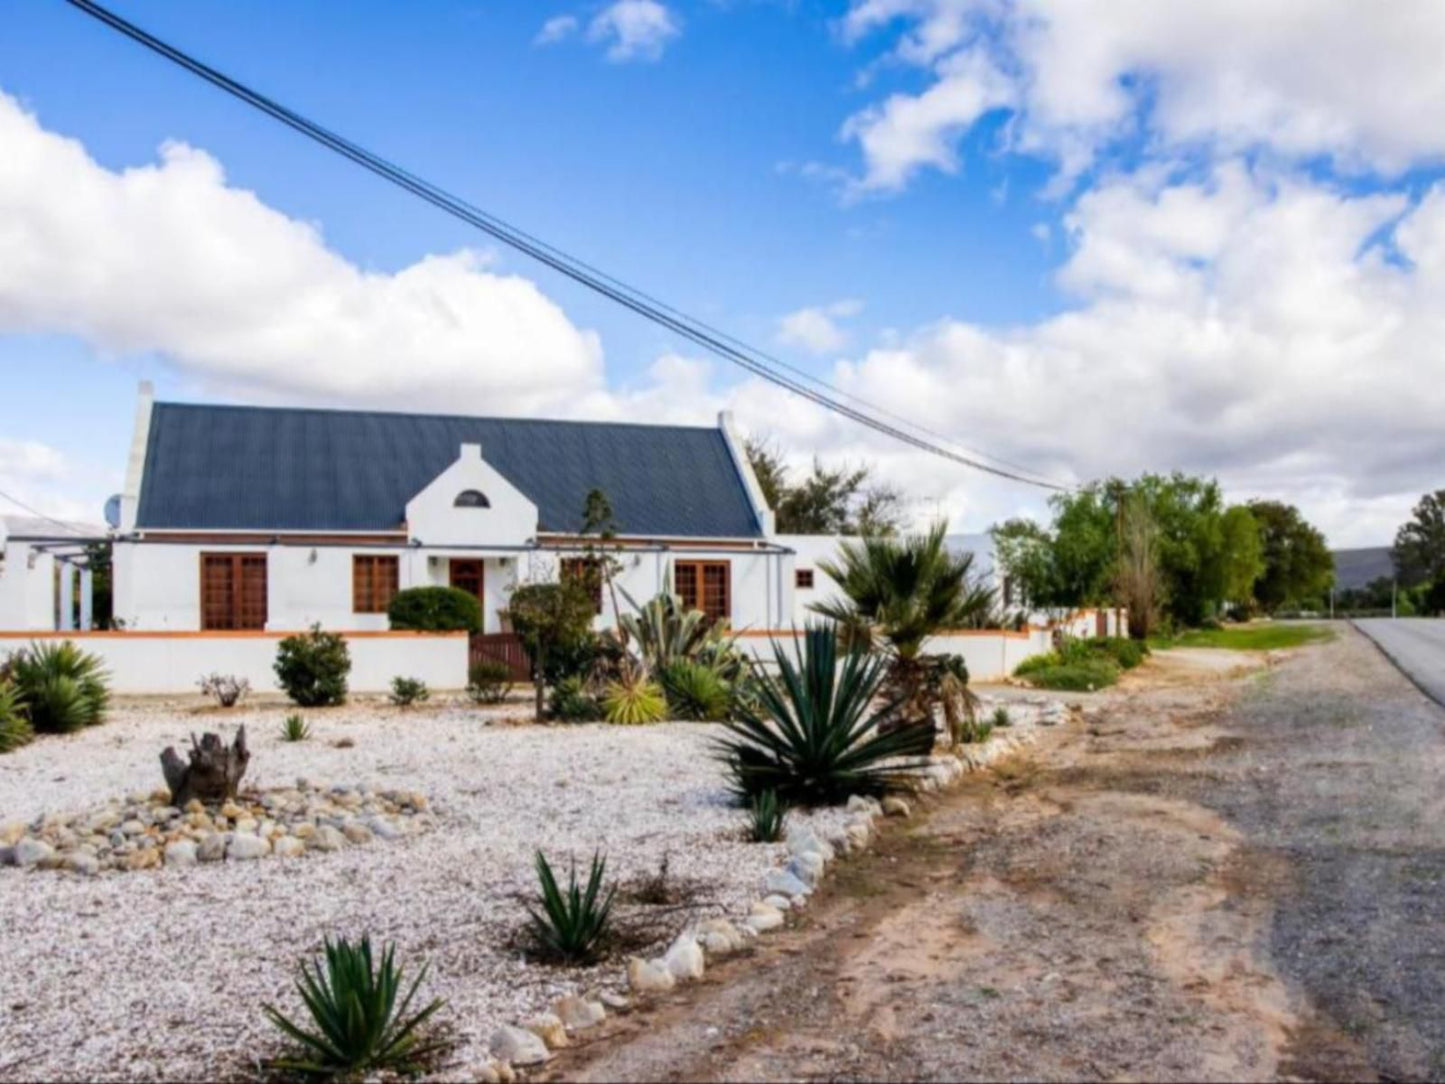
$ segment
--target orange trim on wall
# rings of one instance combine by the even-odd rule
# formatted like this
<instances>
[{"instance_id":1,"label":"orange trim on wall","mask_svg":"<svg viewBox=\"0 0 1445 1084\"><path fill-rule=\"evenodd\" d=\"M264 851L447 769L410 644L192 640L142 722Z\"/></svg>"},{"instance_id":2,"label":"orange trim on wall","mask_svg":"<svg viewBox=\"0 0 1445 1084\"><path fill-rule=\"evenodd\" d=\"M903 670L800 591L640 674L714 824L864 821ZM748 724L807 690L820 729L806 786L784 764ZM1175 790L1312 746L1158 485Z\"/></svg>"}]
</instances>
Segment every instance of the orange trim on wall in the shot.
<instances>
[{"instance_id":1,"label":"orange trim on wall","mask_svg":"<svg viewBox=\"0 0 1445 1084\"><path fill-rule=\"evenodd\" d=\"M309 630L290 631L268 630L94 630L90 631L34 630L0 630L0 639L132 639L278 639L301 634ZM337 632L347 639L462 638L469 637L465 631L439 632L404 630L343 630L327 629L328 632Z\"/></svg>"},{"instance_id":2,"label":"orange trim on wall","mask_svg":"<svg viewBox=\"0 0 1445 1084\"><path fill-rule=\"evenodd\" d=\"M941 630L931 635L938 637L994 637L1001 636L1006 638L1029 639L1029 633L1010 629L958 629L954 630ZM804 632L802 628L786 629L763 630L753 629L745 630L732 634L738 638L762 638L793 637Z\"/></svg>"}]
</instances>

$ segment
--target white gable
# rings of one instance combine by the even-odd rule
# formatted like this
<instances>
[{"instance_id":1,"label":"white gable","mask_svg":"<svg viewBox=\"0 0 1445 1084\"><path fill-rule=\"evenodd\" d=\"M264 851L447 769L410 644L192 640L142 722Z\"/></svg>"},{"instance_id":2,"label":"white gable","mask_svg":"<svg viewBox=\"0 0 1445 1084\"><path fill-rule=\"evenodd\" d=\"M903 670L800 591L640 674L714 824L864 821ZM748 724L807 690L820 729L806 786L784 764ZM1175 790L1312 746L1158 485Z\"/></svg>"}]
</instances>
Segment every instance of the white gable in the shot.
<instances>
[{"instance_id":1,"label":"white gable","mask_svg":"<svg viewBox=\"0 0 1445 1084\"><path fill-rule=\"evenodd\" d=\"M520 546L533 539L537 533L538 515L537 507L483 459L480 444L463 444L458 459L406 504L406 519L410 538L427 546Z\"/></svg>"}]
</instances>

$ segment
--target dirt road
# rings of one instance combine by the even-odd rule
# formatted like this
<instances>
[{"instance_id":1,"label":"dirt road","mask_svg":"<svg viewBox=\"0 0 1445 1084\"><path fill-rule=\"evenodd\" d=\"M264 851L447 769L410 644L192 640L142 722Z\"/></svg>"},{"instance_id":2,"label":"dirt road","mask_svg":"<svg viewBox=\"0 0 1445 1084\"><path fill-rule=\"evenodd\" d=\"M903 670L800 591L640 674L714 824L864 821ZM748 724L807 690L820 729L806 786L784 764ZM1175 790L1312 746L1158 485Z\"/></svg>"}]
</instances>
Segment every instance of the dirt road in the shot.
<instances>
[{"instance_id":1,"label":"dirt road","mask_svg":"<svg viewBox=\"0 0 1445 1084\"><path fill-rule=\"evenodd\" d=\"M705 982L607 1026L610 1030L552 1063L550 1078L578 1080L1089 1079L1420 1079L1445 1074L1445 924L1440 921L1440 883L1445 871L1443 713L1400 676L1363 637L1346 629L1335 643L1308 648L1252 675L1184 681L1168 665L1088 702L1086 716L1038 753L968 782L909 823L895 824L869 856L844 864L797 929L765 942L755 956L714 967Z\"/></svg>"}]
</instances>

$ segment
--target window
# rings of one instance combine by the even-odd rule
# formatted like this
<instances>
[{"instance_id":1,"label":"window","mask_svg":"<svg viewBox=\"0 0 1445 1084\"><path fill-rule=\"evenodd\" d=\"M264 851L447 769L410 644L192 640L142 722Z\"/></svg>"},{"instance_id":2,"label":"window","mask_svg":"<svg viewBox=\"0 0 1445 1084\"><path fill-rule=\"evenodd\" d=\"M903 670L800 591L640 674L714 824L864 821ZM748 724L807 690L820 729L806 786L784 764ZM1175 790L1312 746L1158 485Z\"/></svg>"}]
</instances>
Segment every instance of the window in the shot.
<instances>
[{"instance_id":1,"label":"window","mask_svg":"<svg viewBox=\"0 0 1445 1084\"><path fill-rule=\"evenodd\" d=\"M802 589L809 590L814 588L814 571L811 569L797 569L795 573L795 585L797 589Z\"/></svg>"},{"instance_id":2,"label":"window","mask_svg":"<svg viewBox=\"0 0 1445 1084\"><path fill-rule=\"evenodd\" d=\"M461 492L455 499L453 507L462 508L490 508L490 501L480 490L470 489Z\"/></svg>"},{"instance_id":3,"label":"window","mask_svg":"<svg viewBox=\"0 0 1445 1084\"><path fill-rule=\"evenodd\" d=\"M399 560L395 555L353 555L353 611L357 613L385 613L398 590L399 580Z\"/></svg>"},{"instance_id":4,"label":"window","mask_svg":"<svg viewBox=\"0 0 1445 1084\"><path fill-rule=\"evenodd\" d=\"M560 567L560 574L563 582L580 582L588 591L592 598L595 613L602 614L602 573L600 563L596 558L580 557L561 558Z\"/></svg>"},{"instance_id":5,"label":"window","mask_svg":"<svg viewBox=\"0 0 1445 1084\"><path fill-rule=\"evenodd\" d=\"M268 615L267 590L267 558L265 554L225 553L201 553L200 558L200 577L201 626L203 630L224 630L265 629Z\"/></svg>"},{"instance_id":6,"label":"window","mask_svg":"<svg viewBox=\"0 0 1445 1084\"><path fill-rule=\"evenodd\" d=\"M728 561L676 561L674 568L675 589L685 608L701 610L710 621L730 621L731 614L730 595L730 566Z\"/></svg>"}]
</instances>

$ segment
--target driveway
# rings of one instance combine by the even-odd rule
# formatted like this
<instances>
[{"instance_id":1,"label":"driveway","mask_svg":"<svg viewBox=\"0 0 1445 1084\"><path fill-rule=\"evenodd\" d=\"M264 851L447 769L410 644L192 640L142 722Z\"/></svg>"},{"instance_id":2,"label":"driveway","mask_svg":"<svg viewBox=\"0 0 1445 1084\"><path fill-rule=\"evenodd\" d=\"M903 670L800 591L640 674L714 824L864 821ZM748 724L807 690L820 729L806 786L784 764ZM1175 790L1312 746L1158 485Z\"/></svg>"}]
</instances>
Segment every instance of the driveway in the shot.
<instances>
[{"instance_id":1,"label":"driveway","mask_svg":"<svg viewBox=\"0 0 1445 1084\"><path fill-rule=\"evenodd\" d=\"M1438 703L1445 705L1445 619L1375 619L1356 621L1356 626L1368 636L1409 676Z\"/></svg>"}]
</instances>

